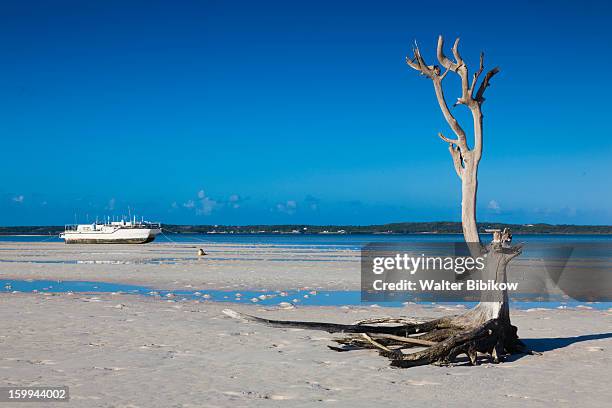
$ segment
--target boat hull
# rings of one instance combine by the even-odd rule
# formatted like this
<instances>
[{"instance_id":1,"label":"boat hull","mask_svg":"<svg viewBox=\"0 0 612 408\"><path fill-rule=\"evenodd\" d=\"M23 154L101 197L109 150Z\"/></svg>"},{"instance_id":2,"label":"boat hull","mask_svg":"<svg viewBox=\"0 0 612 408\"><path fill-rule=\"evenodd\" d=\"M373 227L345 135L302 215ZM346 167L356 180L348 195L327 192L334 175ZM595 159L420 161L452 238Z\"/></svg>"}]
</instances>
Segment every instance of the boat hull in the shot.
<instances>
[{"instance_id":1,"label":"boat hull","mask_svg":"<svg viewBox=\"0 0 612 408\"><path fill-rule=\"evenodd\" d=\"M66 244L142 244L152 242L161 231L158 229L132 228L119 228L112 232L77 232L67 231L59 236L64 240Z\"/></svg>"},{"instance_id":2,"label":"boat hull","mask_svg":"<svg viewBox=\"0 0 612 408\"><path fill-rule=\"evenodd\" d=\"M141 244L148 243L154 241L155 236L142 239L138 238L112 239L90 238L65 239L65 244Z\"/></svg>"}]
</instances>

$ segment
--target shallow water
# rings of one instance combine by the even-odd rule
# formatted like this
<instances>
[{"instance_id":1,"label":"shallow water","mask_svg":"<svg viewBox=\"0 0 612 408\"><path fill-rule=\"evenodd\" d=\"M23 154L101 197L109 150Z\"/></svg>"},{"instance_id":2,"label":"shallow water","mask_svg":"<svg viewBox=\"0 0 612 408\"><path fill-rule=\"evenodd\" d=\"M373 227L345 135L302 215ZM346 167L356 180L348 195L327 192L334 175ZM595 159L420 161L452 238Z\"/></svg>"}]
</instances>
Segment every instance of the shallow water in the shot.
<instances>
[{"instance_id":1,"label":"shallow water","mask_svg":"<svg viewBox=\"0 0 612 408\"><path fill-rule=\"evenodd\" d=\"M344 248L349 249L358 249L369 243L378 242L462 242L464 237L460 234L171 234L167 233L163 235L159 235L152 244L173 242L182 243L250 244L259 246L264 245L291 247L330 249ZM589 234L514 234L514 241L527 243L546 242L559 243L571 241L588 242L605 242L612 243L612 235ZM0 235L0 242L64 242L57 236L48 236ZM482 234L483 241L488 242L491 238L490 234Z\"/></svg>"},{"instance_id":2,"label":"shallow water","mask_svg":"<svg viewBox=\"0 0 612 408\"><path fill-rule=\"evenodd\" d=\"M361 302L361 291L325 291L303 290L271 291L262 290L234 291L196 289L188 290L157 290L150 287L115 283L82 281L28 280L0 280L0 293L70 293L93 294L98 293L129 294L153 297L165 300L180 301L224 302L250 304L260 304L270 306L285 302L296 305L315 306L373 306L373 303ZM612 308L612 302L589 302L567 301L548 302L520 301L514 300L511 304L512 308L520 309L543 308L589 308L603 310ZM422 305L436 307L441 305L447 307L473 307L476 302L414 302ZM378 306L401 307L406 303L399 302L381 302Z\"/></svg>"},{"instance_id":3,"label":"shallow water","mask_svg":"<svg viewBox=\"0 0 612 408\"><path fill-rule=\"evenodd\" d=\"M0 263L20 263L43 264L95 264L118 265L160 264L175 264L183 262L203 262L208 260L213 261L248 261L271 262L342 262L354 260L358 260L358 258L335 259L331 258L320 259L316 258L260 258L238 257L234 258L228 257L213 257L207 256L206 258L198 257L168 257L136 260L40 260L12 259L8 260L0 259Z\"/></svg>"},{"instance_id":4,"label":"shallow water","mask_svg":"<svg viewBox=\"0 0 612 408\"><path fill-rule=\"evenodd\" d=\"M225 247L241 249L249 248L290 249L292 253L326 252L347 251L346 256L357 255L364 246L371 244L405 245L405 247L417 250L422 246L429 250L428 243L448 243L463 242L463 236L459 234L395 234L391 235L379 234L314 234L310 235L300 234L169 234L158 236L153 243L147 244L144 248L154 250L160 244L176 243L183 244L197 244L194 246L206 248L206 244L221 244ZM514 235L514 243L524 245L521 259L554 258L570 256L574 259L612 259L612 235L582 234L575 235L535 234ZM56 236L0 236L0 242L63 242ZM320 259L306 258L269 258L264 261L277 262L289 261L304 262L334 262L324 254ZM153 259L155 260L129 261L133 263L173 263L171 259ZM483 242L488 242L491 237L487 234L482 235ZM0 250L12 251L21 250L20 248L0 248ZM52 262L53 263L76 263L71 260ZM223 261L233 258L208 258ZM264 259L258 258L245 260L259 261ZM79 245L79 249L88 247L86 245ZM112 251L113 245L108 245L108 250ZM211 253L215 250L211 248L206 251ZM180 252L184 250L176 247L176 251Z\"/></svg>"}]
</instances>

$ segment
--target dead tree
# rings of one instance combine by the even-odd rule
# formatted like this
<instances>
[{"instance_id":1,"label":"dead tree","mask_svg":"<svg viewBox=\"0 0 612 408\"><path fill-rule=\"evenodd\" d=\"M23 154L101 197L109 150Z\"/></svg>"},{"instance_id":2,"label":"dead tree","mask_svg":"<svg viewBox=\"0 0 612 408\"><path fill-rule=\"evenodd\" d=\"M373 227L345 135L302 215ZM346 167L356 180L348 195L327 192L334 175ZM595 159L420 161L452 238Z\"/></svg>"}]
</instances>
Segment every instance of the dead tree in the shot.
<instances>
[{"instance_id":1,"label":"dead tree","mask_svg":"<svg viewBox=\"0 0 612 408\"><path fill-rule=\"evenodd\" d=\"M517 328L510 322L508 292L501 291L484 294L477 306L461 315L444 317L429 321L398 319L379 319L362 321L351 325L315 322L269 320L228 310L224 311L229 316L265 324L276 327L295 327L326 331L332 333L345 333L345 337L334 339L342 347L329 347L338 351L346 351L356 347L378 349L380 354L391 359L391 365L398 367L409 367L428 364L450 364L461 354L467 355L471 364L478 364L479 354L489 356L493 362L501 361L504 355L515 353L531 353L517 337ZM439 137L447 143L455 171L461 180L462 194L462 226L464 238L473 254L486 255L485 279L491 279L498 283L506 283L506 267L509 261L521 253L521 247L511 245L511 234L509 230L494 231L493 241L486 245L482 244L476 223L476 204L478 181L478 167L482 156L483 144L483 121L482 106L485 100L484 94L492 79L500 70L496 67L484 73L484 52L480 56L479 66L470 79L467 66L459 53L459 38L452 47L453 60L445 55L443 37L439 36L437 46L437 59L440 65L428 65L416 44L413 50L413 57L406 57L406 63L425 77L432 81L437 101L444 117L455 135L452 139L439 132ZM474 130L472 148L468 144L466 133L453 114L446 100L442 84L449 71L459 76L461 83L461 95L452 106L463 105L471 112ZM402 350L419 347L418 351L406 353Z\"/></svg>"}]
</instances>

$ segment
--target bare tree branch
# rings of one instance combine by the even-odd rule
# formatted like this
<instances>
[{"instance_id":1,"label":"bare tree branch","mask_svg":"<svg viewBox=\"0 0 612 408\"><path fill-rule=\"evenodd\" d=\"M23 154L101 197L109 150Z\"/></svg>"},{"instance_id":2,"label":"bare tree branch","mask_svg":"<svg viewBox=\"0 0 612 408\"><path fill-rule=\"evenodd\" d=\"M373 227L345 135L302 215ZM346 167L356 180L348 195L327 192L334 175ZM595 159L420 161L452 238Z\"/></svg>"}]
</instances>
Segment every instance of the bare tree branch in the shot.
<instances>
[{"instance_id":1,"label":"bare tree branch","mask_svg":"<svg viewBox=\"0 0 612 408\"><path fill-rule=\"evenodd\" d=\"M452 48L452 52L455 58L457 66L460 67L463 65L464 65L464 63L459 53L458 48L460 38L457 38L454 43L454 44Z\"/></svg>"},{"instance_id":2,"label":"bare tree branch","mask_svg":"<svg viewBox=\"0 0 612 408\"><path fill-rule=\"evenodd\" d=\"M445 56L443 49L444 45L444 40L442 35L441 34L438 38L437 51L437 56L438 60L442 66L455 72L457 71L458 65Z\"/></svg>"},{"instance_id":3,"label":"bare tree branch","mask_svg":"<svg viewBox=\"0 0 612 408\"><path fill-rule=\"evenodd\" d=\"M407 64L432 80L438 103L445 119L458 138L450 139L440 134L440 138L451 145L451 152L457 173L462 176L464 168L468 165L477 167L482 155L482 114L480 106L484 100L483 93L489 85L490 79L499 71L498 67L493 69L486 74L474 97L474 93L480 77L484 70L484 53L481 53L478 70L473 74L470 84L468 69L459 51L460 38L456 39L451 50L455 61L445 55L444 50L444 37L439 35L437 44L436 55L439 62L446 70L440 75L440 67L436 65L428 65L425 61L416 42L413 49L414 58L406 58ZM450 110L445 97L442 82L450 70L454 72L461 78L461 95L453 105L453 108L460 104L466 105L471 111L474 124L474 149L470 150L467 143L465 132ZM476 235L473 231L470 235Z\"/></svg>"},{"instance_id":4,"label":"bare tree branch","mask_svg":"<svg viewBox=\"0 0 612 408\"><path fill-rule=\"evenodd\" d=\"M474 73L471 86L469 91L470 97L473 97L473 93L477 82L479 77L483 71L484 69L484 52L481 52L480 57L480 62L478 72Z\"/></svg>"},{"instance_id":5,"label":"bare tree branch","mask_svg":"<svg viewBox=\"0 0 612 408\"><path fill-rule=\"evenodd\" d=\"M465 131L461 127L458 122L450 111L444 96L442 85L442 81L453 67L447 63L442 64L446 67L446 71L440 76L440 68L435 65L428 65L421 54L417 45L416 44L413 50L414 54L413 58L406 58L406 63L411 67L431 79L434 85L436 96L441 110L447 122L458 138L456 142L457 146L466 150L468 149L465 135Z\"/></svg>"},{"instance_id":6,"label":"bare tree branch","mask_svg":"<svg viewBox=\"0 0 612 408\"><path fill-rule=\"evenodd\" d=\"M415 41L415 44L413 51L414 57L412 58L406 57L406 63L411 67L431 79L435 77L439 76L440 70L438 66L432 65L428 65L420 53L418 46Z\"/></svg>"},{"instance_id":7,"label":"bare tree branch","mask_svg":"<svg viewBox=\"0 0 612 408\"><path fill-rule=\"evenodd\" d=\"M453 70L461 77L462 91L462 95L456 102L453 106L460 104L470 105L472 101L471 96L469 85L468 76L468 70L460 54L458 49L460 38L457 38L454 43L452 48L452 52L456 61L454 64L455 69ZM444 56L440 48L441 40L440 42L441 35L438 41L438 52Z\"/></svg>"},{"instance_id":8,"label":"bare tree branch","mask_svg":"<svg viewBox=\"0 0 612 408\"><path fill-rule=\"evenodd\" d=\"M463 163L463 159L459 145L460 141L458 140L448 138L441 133L438 133L438 135L441 139L449 144L449 151L453 160L454 167L457 174L460 178L462 177Z\"/></svg>"},{"instance_id":9,"label":"bare tree branch","mask_svg":"<svg viewBox=\"0 0 612 408\"><path fill-rule=\"evenodd\" d=\"M489 82L491 78L495 75L500 72L500 71L499 67L496 67L488 71L483 80L477 92L475 99L480 104L484 103L484 98L483 96L486 89L489 85Z\"/></svg>"},{"instance_id":10,"label":"bare tree branch","mask_svg":"<svg viewBox=\"0 0 612 408\"><path fill-rule=\"evenodd\" d=\"M446 142L451 144L458 145L459 143L459 141L457 140L450 139L445 136L440 132L439 131L438 135L442 140Z\"/></svg>"},{"instance_id":11,"label":"bare tree branch","mask_svg":"<svg viewBox=\"0 0 612 408\"><path fill-rule=\"evenodd\" d=\"M415 63L416 59L416 57L411 58L407 56L406 56L405 60L406 60L407 65L418 71L420 71L420 67L419 67L418 63Z\"/></svg>"},{"instance_id":12,"label":"bare tree branch","mask_svg":"<svg viewBox=\"0 0 612 408\"><path fill-rule=\"evenodd\" d=\"M434 78L433 82L436 96L441 110L447 122L458 138L457 145L461 148L466 150L468 149L467 145L465 132L460 125L449 109L445 99L441 81L440 78Z\"/></svg>"},{"instance_id":13,"label":"bare tree branch","mask_svg":"<svg viewBox=\"0 0 612 408\"><path fill-rule=\"evenodd\" d=\"M447 68L444 73L440 76L440 80L443 80L446 76L450 70L450 68Z\"/></svg>"},{"instance_id":14,"label":"bare tree branch","mask_svg":"<svg viewBox=\"0 0 612 408\"><path fill-rule=\"evenodd\" d=\"M457 174L461 179L462 177L462 170L463 170L461 153L459 148L454 146L454 145L449 143L449 151L453 160L454 167Z\"/></svg>"}]
</instances>

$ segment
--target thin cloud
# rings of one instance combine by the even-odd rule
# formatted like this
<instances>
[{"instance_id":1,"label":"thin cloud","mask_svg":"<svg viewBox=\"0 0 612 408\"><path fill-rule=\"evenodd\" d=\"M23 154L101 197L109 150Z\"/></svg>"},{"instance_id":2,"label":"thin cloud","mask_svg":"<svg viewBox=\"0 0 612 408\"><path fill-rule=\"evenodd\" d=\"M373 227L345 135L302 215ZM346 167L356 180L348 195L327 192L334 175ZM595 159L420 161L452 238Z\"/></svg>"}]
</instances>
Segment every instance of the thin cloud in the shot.
<instances>
[{"instance_id":1,"label":"thin cloud","mask_svg":"<svg viewBox=\"0 0 612 408\"><path fill-rule=\"evenodd\" d=\"M198 205L196 208L196 215L210 215L213 211L217 205L217 202L213 199L207 196L204 190L200 190L197 194L198 198Z\"/></svg>"},{"instance_id":2,"label":"thin cloud","mask_svg":"<svg viewBox=\"0 0 612 408\"><path fill-rule=\"evenodd\" d=\"M294 200L288 200L284 203L280 203L276 204L276 207L275 207L278 212L285 213L291 215L295 213L297 208L297 202Z\"/></svg>"},{"instance_id":3,"label":"thin cloud","mask_svg":"<svg viewBox=\"0 0 612 408\"><path fill-rule=\"evenodd\" d=\"M241 199L239 195L237 194L232 194L229 198L229 205L230 207L235 209L240 208L241 204Z\"/></svg>"},{"instance_id":4,"label":"thin cloud","mask_svg":"<svg viewBox=\"0 0 612 408\"><path fill-rule=\"evenodd\" d=\"M196 215L210 215L218 205L217 201L207 196L203 189L197 192L197 200L191 199L184 203L183 202L183 207L191 210L195 210Z\"/></svg>"},{"instance_id":5,"label":"thin cloud","mask_svg":"<svg viewBox=\"0 0 612 408\"><path fill-rule=\"evenodd\" d=\"M501 208L499 204L496 200L490 200L487 206L488 209L493 211L494 212L499 213L501 210Z\"/></svg>"}]
</instances>

